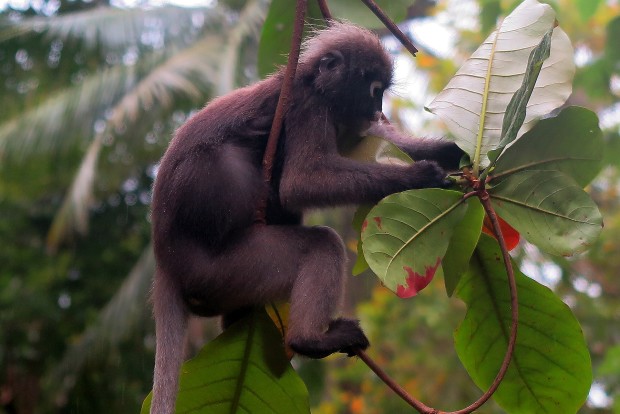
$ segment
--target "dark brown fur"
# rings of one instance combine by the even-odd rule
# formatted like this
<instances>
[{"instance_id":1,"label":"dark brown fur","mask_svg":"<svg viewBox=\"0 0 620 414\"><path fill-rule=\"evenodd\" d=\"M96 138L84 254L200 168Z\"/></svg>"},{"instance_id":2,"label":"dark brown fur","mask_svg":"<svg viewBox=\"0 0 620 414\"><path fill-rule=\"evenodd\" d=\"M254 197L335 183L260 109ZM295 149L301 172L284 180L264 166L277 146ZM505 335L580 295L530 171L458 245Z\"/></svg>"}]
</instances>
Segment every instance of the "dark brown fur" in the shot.
<instances>
[{"instance_id":1,"label":"dark brown fur","mask_svg":"<svg viewBox=\"0 0 620 414\"><path fill-rule=\"evenodd\" d=\"M320 32L306 43L298 67L291 107L286 115L277 155L273 182L267 186L262 180L261 163L281 86L283 74L279 72L263 81L214 100L178 130L161 162L155 185L152 210L153 234L157 266L153 296L157 335L157 349L152 413L168 414L173 412L187 316L190 312L204 316L227 315L231 320L243 309L276 300L289 299L291 304L286 343L297 352L310 357L320 358L335 352L351 353L354 347L367 348L368 342L356 320L333 319L341 299L346 260L343 242L333 230L325 227L305 227L301 225L302 213L308 208L348 204L373 203L392 193L408 189L443 185L445 173L435 161L421 161L407 167L362 163L341 157L337 150L337 138L344 131L360 134L372 126L372 132L398 142L414 155L438 159L444 164L454 167L460 153L452 144L423 141L416 144L404 140L395 129L377 124L383 89L373 98L369 95L372 81L380 81L386 89L391 82L392 63L375 35L351 25L337 23L331 28ZM253 224L261 195L270 191L266 226Z\"/></svg>"}]
</instances>

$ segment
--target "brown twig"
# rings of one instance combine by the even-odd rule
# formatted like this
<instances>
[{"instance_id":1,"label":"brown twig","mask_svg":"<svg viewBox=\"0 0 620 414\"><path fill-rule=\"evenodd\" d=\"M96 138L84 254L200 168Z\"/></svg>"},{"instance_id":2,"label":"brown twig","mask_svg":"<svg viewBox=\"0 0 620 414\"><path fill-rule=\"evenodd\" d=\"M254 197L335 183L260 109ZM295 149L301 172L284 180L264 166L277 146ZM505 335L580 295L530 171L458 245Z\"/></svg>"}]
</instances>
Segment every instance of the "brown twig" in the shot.
<instances>
[{"instance_id":1,"label":"brown twig","mask_svg":"<svg viewBox=\"0 0 620 414\"><path fill-rule=\"evenodd\" d=\"M418 51L407 36L401 31L398 27L381 9L373 0L361 0L379 19L390 31L401 43L414 57Z\"/></svg>"},{"instance_id":2,"label":"brown twig","mask_svg":"<svg viewBox=\"0 0 620 414\"><path fill-rule=\"evenodd\" d=\"M501 229L497 216L491 204L488 192L483 188L478 191L478 196L487 215L492 223L493 231L499 243L503 258L504 265L506 269L508 278L511 301L512 320L507 349L501 366L493 382L489 388L479 399L469 406L464 409L453 412L448 414L468 414L474 411L484 404L494 393L501 383L507 371L513 355L516 343L518 323L518 304L517 287L511 260Z\"/></svg>"},{"instance_id":3,"label":"brown twig","mask_svg":"<svg viewBox=\"0 0 620 414\"><path fill-rule=\"evenodd\" d=\"M296 13L292 38L290 51L279 98L274 117L263 160L263 178L270 189L274 161L278 145L278 141L282 130L283 119L289 107L294 80L299 57L304 25L304 21L307 8L307 0L297 0L296 5ZM268 194L265 194L257 210L256 222L266 224L266 212L268 201Z\"/></svg>"},{"instance_id":4,"label":"brown twig","mask_svg":"<svg viewBox=\"0 0 620 414\"><path fill-rule=\"evenodd\" d=\"M422 414L438 414L438 411L432 408L427 406L413 397L385 372L374 360L370 358L366 352L360 349L355 349L355 354L379 377L383 382L406 402Z\"/></svg>"},{"instance_id":5,"label":"brown twig","mask_svg":"<svg viewBox=\"0 0 620 414\"><path fill-rule=\"evenodd\" d=\"M329 23L333 18L326 2L326 0L317 0L322 15L325 20Z\"/></svg>"}]
</instances>

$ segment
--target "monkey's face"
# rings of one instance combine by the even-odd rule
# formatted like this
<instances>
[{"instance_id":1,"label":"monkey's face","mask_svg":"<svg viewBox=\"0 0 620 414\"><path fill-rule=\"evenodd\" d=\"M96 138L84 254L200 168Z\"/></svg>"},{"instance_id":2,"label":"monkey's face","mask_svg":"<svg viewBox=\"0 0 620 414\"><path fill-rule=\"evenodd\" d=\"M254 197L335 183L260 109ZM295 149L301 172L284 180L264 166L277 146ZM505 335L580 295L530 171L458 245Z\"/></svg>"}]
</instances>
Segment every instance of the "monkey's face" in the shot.
<instances>
[{"instance_id":1,"label":"monkey's face","mask_svg":"<svg viewBox=\"0 0 620 414\"><path fill-rule=\"evenodd\" d=\"M374 121L382 110L382 100L384 91L391 85L391 63L385 61L384 55L377 56L365 51L356 51L352 53L344 54L336 50L327 53L320 58L314 81L314 87L318 93L325 97L331 109L341 122L346 121Z\"/></svg>"}]
</instances>

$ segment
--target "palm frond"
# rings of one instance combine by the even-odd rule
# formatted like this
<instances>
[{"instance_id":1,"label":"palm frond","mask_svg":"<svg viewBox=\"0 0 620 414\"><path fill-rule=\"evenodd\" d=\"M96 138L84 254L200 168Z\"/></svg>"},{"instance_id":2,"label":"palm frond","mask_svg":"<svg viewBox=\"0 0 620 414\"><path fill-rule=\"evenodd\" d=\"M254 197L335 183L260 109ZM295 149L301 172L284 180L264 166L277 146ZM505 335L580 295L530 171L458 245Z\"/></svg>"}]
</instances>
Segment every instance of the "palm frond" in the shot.
<instances>
[{"instance_id":1,"label":"palm frond","mask_svg":"<svg viewBox=\"0 0 620 414\"><path fill-rule=\"evenodd\" d=\"M248 36L258 37L263 23L266 16L267 7L269 2L265 0L251 0L246 3L239 16L239 20L229 34L226 48L219 71L220 82L218 82L217 91L217 95L222 95L231 91L235 86L235 77L238 67L238 59L242 44Z\"/></svg>"},{"instance_id":2,"label":"palm frond","mask_svg":"<svg viewBox=\"0 0 620 414\"><path fill-rule=\"evenodd\" d=\"M226 10L222 7L188 8L166 6L149 9L132 8L124 9L106 7L58 15L51 17L34 17L23 20L16 25L11 25L0 29L0 43L31 33L45 33L48 37L66 40L71 39L79 40L89 48L99 47L103 49L118 50L139 44L160 48L167 42L183 41L185 36L192 31L198 35L205 30L216 29L225 21Z\"/></svg>"},{"instance_id":3,"label":"palm frond","mask_svg":"<svg viewBox=\"0 0 620 414\"><path fill-rule=\"evenodd\" d=\"M155 261L151 244L144 251L116 293L101 312L96 322L89 327L66 351L61 361L47 377L45 382L55 389L59 386L63 387L73 381L64 381L68 376L75 375L88 360L103 354L129 336L137 324L147 319L149 312L147 304L148 294L155 268Z\"/></svg>"},{"instance_id":4,"label":"palm frond","mask_svg":"<svg viewBox=\"0 0 620 414\"><path fill-rule=\"evenodd\" d=\"M9 157L21 161L31 154L54 152L75 146L76 141L92 135L93 127L96 121L104 117L105 110L121 97L125 90L137 82L138 76L134 67L116 66L101 71L87 77L79 84L60 90L30 109L0 124L0 158Z\"/></svg>"},{"instance_id":5,"label":"palm frond","mask_svg":"<svg viewBox=\"0 0 620 414\"><path fill-rule=\"evenodd\" d=\"M54 250L63 239L74 229L82 233L87 232L88 210L92 197L93 182L96 175L97 160L102 147L101 143L104 135L109 131L113 131L122 125L129 129L134 124L143 121L145 116L156 105L160 114L174 110L175 98L181 97L207 100L201 91L210 90L216 79L217 58L221 53L223 40L218 34L205 37L199 42L164 61L126 93L108 113L105 128L93 139L59 211L54 219L48 238L48 248Z\"/></svg>"}]
</instances>

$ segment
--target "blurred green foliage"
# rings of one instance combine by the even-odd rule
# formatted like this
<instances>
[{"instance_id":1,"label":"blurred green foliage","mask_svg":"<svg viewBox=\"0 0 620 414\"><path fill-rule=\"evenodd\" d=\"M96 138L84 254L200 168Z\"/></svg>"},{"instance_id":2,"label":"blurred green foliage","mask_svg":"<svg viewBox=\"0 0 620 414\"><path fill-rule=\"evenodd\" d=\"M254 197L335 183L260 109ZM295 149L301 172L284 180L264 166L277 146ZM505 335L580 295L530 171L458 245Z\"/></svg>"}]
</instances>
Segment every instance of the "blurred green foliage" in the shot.
<instances>
[{"instance_id":1,"label":"blurred green foliage","mask_svg":"<svg viewBox=\"0 0 620 414\"><path fill-rule=\"evenodd\" d=\"M148 205L154 169L174 128L182 122L192 108L198 108L212 96L214 79L197 87L200 96L177 98L170 109L150 108L139 119L129 119L105 137L94 181L94 197L89 205L89 234L74 233L51 254L45 241L53 220L100 123L82 125L59 107L60 123L67 128L61 136L48 136L44 127L38 133L39 147L30 153L10 153L0 138L0 413L135 413L152 385L153 341L147 290L134 300L142 311L130 321L132 329L112 341L107 335L86 350L78 347L88 329L99 325L102 310L116 294L149 243ZM605 227L601 236L589 252L570 259L552 259L525 245L516 254L524 273L548 282L570 306L584 330L594 365L595 382L604 395L583 407L582 413L620 413L620 329L617 324L620 313L620 214L619 203L620 115L620 4L598 0L551 0L562 26L576 47L578 70L570 103L590 107L600 115L606 143L606 168L588 188L604 215ZM54 16L80 18L79 10L93 16L111 6L105 1L61 1L56 11L53 2L40 2L25 10L0 9L0 130L58 94L107 68L147 68L134 75L142 79L158 66L146 65L154 55L184 50L212 33L210 26L169 26L181 37L172 43L158 28L163 21L159 16L144 39L130 31L106 34L131 40L115 51L98 42L86 44L84 40L36 33L14 36L26 17L41 18L47 4ZM428 404L446 409L457 409L474 400L480 393L461 367L454 349L452 332L462 318L465 306L457 299L447 299L442 283L433 283L417 298L403 301L377 284L376 279L366 274L350 280L346 310L359 316L372 341L371 355L406 388ZM515 8L519 0L473 0L469 2L439 1L425 12L450 29L454 48L449 54L439 54L432 46L433 40L416 31L413 42L422 50L414 63L424 82L414 84L418 98L437 93L494 26L497 18ZM407 407L358 360L333 357L324 362L295 361L309 388L314 413L406 413ZM435 135L442 131L431 118L411 119L423 109L410 98L411 86L397 84L391 105L391 119L414 125L416 134ZM256 79L257 30L241 40L234 78L239 85ZM347 214L322 213L312 220L338 227L354 253L356 234L350 229ZM229 25L218 30L227 30L242 22L248 1L218 1ZM212 323L191 331L190 348L198 347L210 334ZM190 21L199 23L212 8L185 11ZM102 107L93 119L106 121L110 108ZM492 402L484 406L480 413L502 413ZM79 351L85 354L85 364L70 361ZM476 7L470 14L459 8L469 3ZM139 19L133 8L119 8ZM19 133L9 138L20 145ZM94 103L103 102L103 96L93 96ZM414 27L428 20L413 19ZM473 27L461 23L474 19Z\"/></svg>"}]
</instances>

